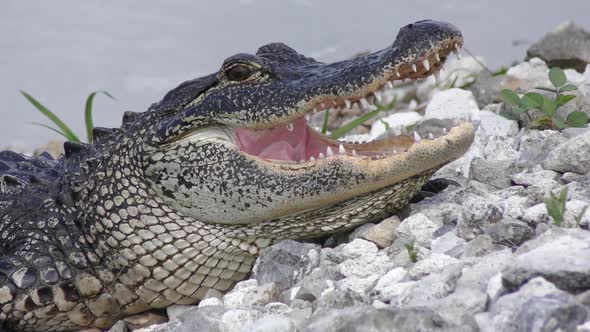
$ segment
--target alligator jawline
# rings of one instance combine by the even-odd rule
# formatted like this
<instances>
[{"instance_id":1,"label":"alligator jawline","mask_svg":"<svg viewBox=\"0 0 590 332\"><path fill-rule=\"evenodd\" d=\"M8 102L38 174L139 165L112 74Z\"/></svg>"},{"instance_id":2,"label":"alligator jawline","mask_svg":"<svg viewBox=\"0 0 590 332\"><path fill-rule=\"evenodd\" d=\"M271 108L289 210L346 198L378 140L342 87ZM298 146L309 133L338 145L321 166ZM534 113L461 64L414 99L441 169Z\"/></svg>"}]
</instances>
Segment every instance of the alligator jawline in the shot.
<instances>
[{"instance_id":1,"label":"alligator jawline","mask_svg":"<svg viewBox=\"0 0 590 332\"><path fill-rule=\"evenodd\" d=\"M350 93L345 96L323 96L309 100L303 108L307 110L294 120L286 124L282 123L270 129L252 129L235 127L231 128L234 143L241 152L247 155L278 163L312 163L319 159L334 157L350 157L380 159L406 153L412 145L419 144L423 138L417 133L410 135L391 135L384 139L365 143L350 142L334 139L315 130L309 123L312 114L323 112L336 111L340 108L351 108L358 104L359 108L366 109L373 106L375 102L380 102L385 94L399 82L412 81L434 76L438 82L439 72L448 56L452 52L458 52L462 44L462 40L456 40L452 39L434 46L429 50L412 61L397 65L384 73L381 77L366 85L362 92ZM442 128L442 134L436 135L429 132L425 138L429 140L440 139L452 128Z\"/></svg>"}]
</instances>

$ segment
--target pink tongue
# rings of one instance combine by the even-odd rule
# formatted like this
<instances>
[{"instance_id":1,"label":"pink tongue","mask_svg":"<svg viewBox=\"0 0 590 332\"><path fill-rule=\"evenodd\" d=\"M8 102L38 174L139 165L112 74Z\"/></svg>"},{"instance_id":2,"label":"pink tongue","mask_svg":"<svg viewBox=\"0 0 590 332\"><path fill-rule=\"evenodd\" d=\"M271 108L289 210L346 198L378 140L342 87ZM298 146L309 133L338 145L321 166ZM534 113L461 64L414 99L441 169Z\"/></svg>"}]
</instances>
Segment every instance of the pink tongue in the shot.
<instances>
[{"instance_id":1,"label":"pink tongue","mask_svg":"<svg viewBox=\"0 0 590 332\"><path fill-rule=\"evenodd\" d=\"M240 128L236 129L236 135L240 150L249 154L263 158L277 160L285 160L298 161L307 159L306 152L306 147L309 136L308 130L305 119L301 118L292 123L292 130L288 130L287 126L282 126L273 129L256 131Z\"/></svg>"}]
</instances>

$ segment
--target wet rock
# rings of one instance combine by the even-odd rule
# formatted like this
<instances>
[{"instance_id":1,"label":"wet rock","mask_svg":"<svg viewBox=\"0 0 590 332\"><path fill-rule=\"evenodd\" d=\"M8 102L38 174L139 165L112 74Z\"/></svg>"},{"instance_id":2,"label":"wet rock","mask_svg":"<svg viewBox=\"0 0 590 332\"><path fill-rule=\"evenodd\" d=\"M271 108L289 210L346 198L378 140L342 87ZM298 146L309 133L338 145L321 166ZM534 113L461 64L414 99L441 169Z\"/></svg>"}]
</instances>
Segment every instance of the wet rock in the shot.
<instances>
[{"instance_id":1,"label":"wet rock","mask_svg":"<svg viewBox=\"0 0 590 332\"><path fill-rule=\"evenodd\" d=\"M570 292L577 293L590 289L590 232L579 230L588 234L581 238L566 234L556 237L543 236L541 240L537 241L540 245L526 252L517 252L516 260L514 265L508 268L503 274L504 285L510 288L514 288L537 276L541 276L552 283L559 288ZM540 244L543 239L548 239L545 243Z\"/></svg>"},{"instance_id":2,"label":"wet rock","mask_svg":"<svg viewBox=\"0 0 590 332\"><path fill-rule=\"evenodd\" d=\"M437 229L442 226L442 224L434 222L421 213L417 213L408 217L409 218L404 219L397 229L397 236L404 239L413 240L419 245L428 248L430 248L433 232Z\"/></svg>"},{"instance_id":3,"label":"wet rock","mask_svg":"<svg viewBox=\"0 0 590 332\"><path fill-rule=\"evenodd\" d=\"M585 174L590 172L590 131L588 131L567 141L557 147L548 154L547 158L543 163L544 168L553 170L561 173L568 172L574 172L580 174Z\"/></svg>"},{"instance_id":4,"label":"wet rock","mask_svg":"<svg viewBox=\"0 0 590 332\"><path fill-rule=\"evenodd\" d=\"M546 61L549 65L564 68L573 68L582 73L589 62L590 64L590 33L586 31L572 22L566 22L561 24L553 31L548 33L541 39L530 46L527 52L527 57L537 57Z\"/></svg>"},{"instance_id":5,"label":"wet rock","mask_svg":"<svg viewBox=\"0 0 590 332\"><path fill-rule=\"evenodd\" d=\"M305 243L289 240L287 240L263 249L253 268L252 278L257 280L260 284L271 283L275 283L281 291L286 289L294 285L315 268L319 265L320 257L320 246L315 244Z\"/></svg>"},{"instance_id":6,"label":"wet rock","mask_svg":"<svg viewBox=\"0 0 590 332\"><path fill-rule=\"evenodd\" d=\"M470 91L456 88L441 91L435 94L426 108L424 118L427 119L434 118L443 119L454 118L463 119L471 116L476 117L479 111L477 104L473 95Z\"/></svg>"},{"instance_id":7,"label":"wet rock","mask_svg":"<svg viewBox=\"0 0 590 332\"><path fill-rule=\"evenodd\" d=\"M397 216L393 216L386 219L374 226L369 228L360 234L359 237L368 241L372 242L376 244L378 248L386 248L392 244L396 237L396 232L397 228L400 224L400 220Z\"/></svg>"},{"instance_id":8,"label":"wet rock","mask_svg":"<svg viewBox=\"0 0 590 332\"><path fill-rule=\"evenodd\" d=\"M586 309L576 301L575 297L558 289L553 284L540 277L531 280L517 291L503 296L491 304L488 312L476 315L476 320L482 332L493 331L545 331L552 330L573 331L576 326L584 322L587 316Z\"/></svg>"},{"instance_id":9,"label":"wet rock","mask_svg":"<svg viewBox=\"0 0 590 332\"><path fill-rule=\"evenodd\" d=\"M512 218L503 218L500 222L492 224L486 227L485 232L497 243L511 247L516 247L528 240L534 237L535 233L526 223Z\"/></svg>"}]
</instances>

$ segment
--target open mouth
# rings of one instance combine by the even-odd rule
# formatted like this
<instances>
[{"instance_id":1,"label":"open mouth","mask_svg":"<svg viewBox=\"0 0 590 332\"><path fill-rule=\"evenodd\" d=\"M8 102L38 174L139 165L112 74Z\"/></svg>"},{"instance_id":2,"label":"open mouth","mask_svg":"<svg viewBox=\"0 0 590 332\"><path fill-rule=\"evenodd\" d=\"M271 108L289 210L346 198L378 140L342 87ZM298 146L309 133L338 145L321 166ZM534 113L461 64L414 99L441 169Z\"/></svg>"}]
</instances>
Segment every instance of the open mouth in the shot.
<instances>
[{"instance_id":1,"label":"open mouth","mask_svg":"<svg viewBox=\"0 0 590 332\"><path fill-rule=\"evenodd\" d=\"M303 163L336 156L346 156L378 159L402 154L414 145L427 140L435 140L447 134L458 122L448 121L434 130L391 135L369 142L350 142L334 139L317 131L309 122L312 114L328 110L349 109L355 106L367 111L377 103L382 103L384 96L399 82L422 79L433 75L438 81L438 73L451 52L458 54L462 45L462 37L455 37L435 45L422 54L407 62L384 69L382 76L373 80L363 87L347 94L338 96L323 96L308 100L298 118L286 124L282 124L270 129L256 130L236 127L233 134L235 143L241 152L251 156L276 162L291 163Z\"/></svg>"}]
</instances>

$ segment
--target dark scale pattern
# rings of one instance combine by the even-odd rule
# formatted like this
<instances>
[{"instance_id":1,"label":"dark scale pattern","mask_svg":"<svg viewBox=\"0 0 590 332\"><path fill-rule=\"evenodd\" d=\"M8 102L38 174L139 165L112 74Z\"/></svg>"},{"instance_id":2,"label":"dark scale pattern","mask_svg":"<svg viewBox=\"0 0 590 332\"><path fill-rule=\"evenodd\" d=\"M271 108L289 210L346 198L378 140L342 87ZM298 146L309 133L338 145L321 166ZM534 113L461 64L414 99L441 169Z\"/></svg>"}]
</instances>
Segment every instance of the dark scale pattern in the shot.
<instances>
[{"instance_id":1,"label":"dark scale pattern","mask_svg":"<svg viewBox=\"0 0 590 332\"><path fill-rule=\"evenodd\" d=\"M312 238L380 219L405 205L436 169L462 154L473 136L472 127L464 127L433 149L419 149L383 169L359 166L347 161L333 159L308 168L270 163L239 153L227 133L229 126L256 128L283 125L306 111L302 106L328 96L362 94L374 82L432 49L462 41L459 31L445 23L422 21L403 28L392 46L372 54L332 64L323 64L299 54L284 44L276 43L261 47L255 55L239 54L227 59L218 73L183 83L144 113L125 112L121 129L94 128L92 145L67 142L64 146L65 156L55 161L45 154L34 159L8 151L0 152L0 328L18 331L69 331L92 327L107 329L120 318L152 308L162 308L174 303L193 304L211 289L227 291L237 282L247 277L260 250L280 240ZM255 74L240 82L231 79L226 71L236 63L247 64ZM371 190L361 188L371 183Z\"/></svg>"}]
</instances>

